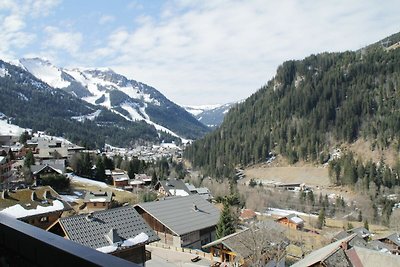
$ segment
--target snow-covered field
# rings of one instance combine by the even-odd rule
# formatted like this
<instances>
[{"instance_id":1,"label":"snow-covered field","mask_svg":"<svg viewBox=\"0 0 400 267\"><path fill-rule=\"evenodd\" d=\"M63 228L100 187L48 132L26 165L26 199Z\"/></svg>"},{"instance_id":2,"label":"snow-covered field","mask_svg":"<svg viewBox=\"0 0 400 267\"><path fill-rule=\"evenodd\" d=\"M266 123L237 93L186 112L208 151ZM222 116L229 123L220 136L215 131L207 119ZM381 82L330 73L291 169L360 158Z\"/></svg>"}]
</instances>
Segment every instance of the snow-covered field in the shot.
<instances>
[{"instance_id":1,"label":"snow-covered field","mask_svg":"<svg viewBox=\"0 0 400 267\"><path fill-rule=\"evenodd\" d=\"M273 216L282 216L280 217L286 216L291 214L295 214L299 216L308 216L317 217L317 215L315 215L307 213L300 212L293 210L289 210L274 208L269 208L265 211L267 212L262 213L262 215Z\"/></svg>"},{"instance_id":2,"label":"snow-covered field","mask_svg":"<svg viewBox=\"0 0 400 267\"><path fill-rule=\"evenodd\" d=\"M23 132L27 130L27 129L19 127L19 126L11 124L8 124L6 120L0 120L0 134L3 135L7 135L20 136ZM30 130L29 128L28 130Z\"/></svg>"}]
</instances>

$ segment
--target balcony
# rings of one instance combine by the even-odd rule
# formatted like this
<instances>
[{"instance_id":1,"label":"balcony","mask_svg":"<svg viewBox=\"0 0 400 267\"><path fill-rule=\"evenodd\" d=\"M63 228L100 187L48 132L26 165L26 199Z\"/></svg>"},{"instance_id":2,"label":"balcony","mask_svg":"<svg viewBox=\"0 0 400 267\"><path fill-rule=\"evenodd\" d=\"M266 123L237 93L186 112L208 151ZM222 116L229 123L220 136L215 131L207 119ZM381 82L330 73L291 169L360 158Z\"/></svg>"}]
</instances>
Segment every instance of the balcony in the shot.
<instances>
[{"instance_id":1,"label":"balcony","mask_svg":"<svg viewBox=\"0 0 400 267\"><path fill-rule=\"evenodd\" d=\"M4 215L0 215L0 266L20 266L49 267L58 266L56 267L79 266L100 266L139 267L140 265L109 255L81 245L33 226Z\"/></svg>"}]
</instances>

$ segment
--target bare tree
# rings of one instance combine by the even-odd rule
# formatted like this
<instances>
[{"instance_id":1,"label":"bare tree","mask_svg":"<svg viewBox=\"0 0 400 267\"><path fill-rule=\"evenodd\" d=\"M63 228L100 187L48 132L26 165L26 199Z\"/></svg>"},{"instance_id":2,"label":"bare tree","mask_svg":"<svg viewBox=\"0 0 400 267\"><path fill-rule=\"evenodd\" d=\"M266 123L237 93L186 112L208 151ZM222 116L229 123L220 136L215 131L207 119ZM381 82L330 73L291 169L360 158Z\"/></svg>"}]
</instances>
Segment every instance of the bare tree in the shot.
<instances>
[{"instance_id":1,"label":"bare tree","mask_svg":"<svg viewBox=\"0 0 400 267\"><path fill-rule=\"evenodd\" d=\"M286 229L277 223L272 221L264 221L256 224L251 225L250 228L246 229L243 233L238 241L245 251L249 252L248 253L247 261L253 266L265 266L265 263L271 260L279 261L285 256L286 252L286 248L289 242L285 235Z\"/></svg>"}]
</instances>

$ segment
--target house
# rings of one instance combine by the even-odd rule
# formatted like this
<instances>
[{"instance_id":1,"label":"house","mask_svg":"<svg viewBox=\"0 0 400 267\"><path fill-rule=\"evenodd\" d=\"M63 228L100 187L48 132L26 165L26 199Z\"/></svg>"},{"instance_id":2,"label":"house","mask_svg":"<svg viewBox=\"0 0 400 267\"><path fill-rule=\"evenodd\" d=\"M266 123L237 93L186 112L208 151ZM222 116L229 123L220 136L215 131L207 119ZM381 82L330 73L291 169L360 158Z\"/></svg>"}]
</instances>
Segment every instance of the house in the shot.
<instances>
[{"instance_id":1,"label":"house","mask_svg":"<svg viewBox=\"0 0 400 267\"><path fill-rule=\"evenodd\" d=\"M362 238L355 233L351 234L351 235L338 240L324 247L312 252L303 259L291 266L294 267L317 266L326 266L355 267L362 266L366 267L385 266L399 266L399 261L398 256L383 252L369 249L356 241L357 239L366 242Z\"/></svg>"},{"instance_id":2,"label":"house","mask_svg":"<svg viewBox=\"0 0 400 267\"><path fill-rule=\"evenodd\" d=\"M122 187L128 186L129 177L128 176L124 171L118 171L116 170L111 172L113 183L114 186L124 188Z\"/></svg>"},{"instance_id":3,"label":"house","mask_svg":"<svg viewBox=\"0 0 400 267\"><path fill-rule=\"evenodd\" d=\"M316 266L320 267L325 266L333 266L348 267L353 266L346 254L346 252L349 248L349 243L357 234L353 234L349 236L332 243L324 247L312 252L301 260L291 266L294 267L301 267ZM360 266L359 264L354 266Z\"/></svg>"},{"instance_id":4,"label":"house","mask_svg":"<svg viewBox=\"0 0 400 267\"><path fill-rule=\"evenodd\" d=\"M151 253L145 250L145 245L159 240L157 235L145 222L132 206L123 207L68 217L61 218L51 225L47 230L48 231L64 237L80 244L97 250L106 253L134 262L138 264L144 265L145 261L151 258Z\"/></svg>"},{"instance_id":5,"label":"house","mask_svg":"<svg viewBox=\"0 0 400 267\"><path fill-rule=\"evenodd\" d=\"M304 220L299 217L295 214L292 214L285 216L278 219L275 221L277 222L292 229L299 230L303 229L304 225Z\"/></svg>"},{"instance_id":6,"label":"house","mask_svg":"<svg viewBox=\"0 0 400 267\"><path fill-rule=\"evenodd\" d=\"M126 175L122 176L113 176L113 183L115 187L119 187L122 188L126 186L128 186L129 179L130 178Z\"/></svg>"},{"instance_id":7,"label":"house","mask_svg":"<svg viewBox=\"0 0 400 267\"><path fill-rule=\"evenodd\" d=\"M388 246L392 254L400 255L400 234L396 233L393 233L391 234L378 239L380 241Z\"/></svg>"},{"instance_id":8,"label":"house","mask_svg":"<svg viewBox=\"0 0 400 267\"><path fill-rule=\"evenodd\" d=\"M0 214L6 214L10 216L43 229L45 229L59 218L63 213L72 209L70 205L62 200L55 190L54 190L49 186L43 186L30 189L6 190L1 191L0 202Z\"/></svg>"},{"instance_id":9,"label":"house","mask_svg":"<svg viewBox=\"0 0 400 267\"><path fill-rule=\"evenodd\" d=\"M346 231L342 231L333 237L332 241L336 241L340 239L344 238L353 234L355 234L360 238L365 239L363 240L367 241L372 237L372 233L370 231L363 227L358 227L356 228L350 229Z\"/></svg>"},{"instance_id":10,"label":"house","mask_svg":"<svg viewBox=\"0 0 400 267\"><path fill-rule=\"evenodd\" d=\"M8 156L0 156L0 182L2 182L9 178L10 177L12 173L11 174L12 165L12 161L9 160Z\"/></svg>"},{"instance_id":11,"label":"house","mask_svg":"<svg viewBox=\"0 0 400 267\"><path fill-rule=\"evenodd\" d=\"M200 195L206 199L206 200L211 201L213 198L209 189L205 187L196 188L195 186L189 183L185 183L185 185L190 192L192 194L196 194Z\"/></svg>"},{"instance_id":12,"label":"house","mask_svg":"<svg viewBox=\"0 0 400 267\"><path fill-rule=\"evenodd\" d=\"M187 196L191 194L191 193L183 181L184 180L176 179L167 179L169 180L164 180L160 181L155 185L154 190L158 191L159 195L166 196Z\"/></svg>"},{"instance_id":13,"label":"house","mask_svg":"<svg viewBox=\"0 0 400 267\"><path fill-rule=\"evenodd\" d=\"M210 250L211 262L216 261L215 257L219 258L218 263L230 263L235 264L232 266L253 266L254 260L254 255L258 253L259 259L268 262L268 252L275 250L278 246L283 251L288 244L286 240L282 240L278 241L274 240L257 240L257 237L263 233L259 231L264 231L267 229L246 229L226 236L207 244L202 247L203 249Z\"/></svg>"},{"instance_id":14,"label":"house","mask_svg":"<svg viewBox=\"0 0 400 267\"><path fill-rule=\"evenodd\" d=\"M32 174L34 178L39 179L44 176L53 175L63 175L65 172L65 161L61 162L63 163L59 162L55 163L49 162L42 164L35 165L31 165L30 169Z\"/></svg>"},{"instance_id":15,"label":"house","mask_svg":"<svg viewBox=\"0 0 400 267\"><path fill-rule=\"evenodd\" d=\"M250 222L255 220L257 216L255 212L251 209L243 209L241 212L240 217L239 215L239 220L243 222Z\"/></svg>"},{"instance_id":16,"label":"house","mask_svg":"<svg viewBox=\"0 0 400 267\"><path fill-rule=\"evenodd\" d=\"M214 240L215 238L215 228L219 219L220 211L202 197L197 195L190 195L183 197L173 197L158 201L152 202L141 203L134 206L137 211L158 235L163 243L176 247L201 248L201 246Z\"/></svg>"},{"instance_id":17,"label":"house","mask_svg":"<svg viewBox=\"0 0 400 267\"><path fill-rule=\"evenodd\" d=\"M85 207L86 211L96 211L110 209L113 195L114 194L110 191L103 191L99 190L101 191L87 191L84 198Z\"/></svg>"},{"instance_id":18,"label":"house","mask_svg":"<svg viewBox=\"0 0 400 267\"><path fill-rule=\"evenodd\" d=\"M140 180L144 182L144 185L148 186L149 185L150 185L152 181L152 177L145 174L135 174L135 180Z\"/></svg>"}]
</instances>

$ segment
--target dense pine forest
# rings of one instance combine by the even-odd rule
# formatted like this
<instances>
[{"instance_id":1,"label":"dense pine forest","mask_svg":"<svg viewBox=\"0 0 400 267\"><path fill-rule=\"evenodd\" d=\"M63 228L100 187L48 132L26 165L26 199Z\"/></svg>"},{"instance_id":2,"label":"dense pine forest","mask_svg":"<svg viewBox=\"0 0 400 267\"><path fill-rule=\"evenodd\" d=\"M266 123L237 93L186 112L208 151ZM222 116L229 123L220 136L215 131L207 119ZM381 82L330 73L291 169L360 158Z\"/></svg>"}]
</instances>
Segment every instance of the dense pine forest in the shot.
<instances>
[{"instance_id":1,"label":"dense pine forest","mask_svg":"<svg viewBox=\"0 0 400 267\"><path fill-rule=\"evenodd\" d=\"M310 56L302 60L286 62L279 66L275 77L243 103L231 109L218 129L192 145L185 152L185 156L197 167L203 168L206 173L218 177L232 176L235 167L253 164L267 160L273 154L280 154L288 159L289 163L295 163L300 160L311 162L325 162L329 156L329 149L338 144L351 143L361 138L372 141L373 149L386 149L390 146L399 151L400 144L400 49L389 49L378 43L357 51L351 51L340 53L325 53ZM398 42L400 34L390 36L392 43Z\"/></svg>"}]
</instances>

